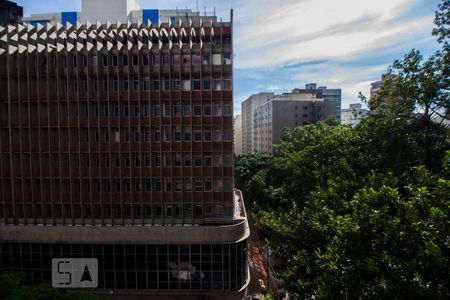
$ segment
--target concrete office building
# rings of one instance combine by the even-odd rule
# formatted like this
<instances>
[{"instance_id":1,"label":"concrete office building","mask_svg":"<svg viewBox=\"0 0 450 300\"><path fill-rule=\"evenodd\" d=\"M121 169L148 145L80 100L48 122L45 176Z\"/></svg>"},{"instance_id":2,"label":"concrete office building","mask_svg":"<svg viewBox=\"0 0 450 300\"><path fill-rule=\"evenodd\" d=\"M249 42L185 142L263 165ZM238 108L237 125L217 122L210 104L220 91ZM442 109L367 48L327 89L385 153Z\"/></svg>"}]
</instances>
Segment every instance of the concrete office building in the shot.
<instances>
[{"instance_id":1,"label":"concrete office building","mask_svg":"<svg viewBox=\"0 0 450 300\"><path fill-rule=\"evenodd\" d=\"M284 128L293 128L304 125L314 124L329 117L335 115L336 105L334 102L326 102L317 92L309 93L300 92L296 88L292 93L288 93L276 96L266 103L260 106L253 111L253 152L273 153L273 145L280 142Z\"/></svg>"},{"instance_id":2,"label":"concrete office building","mask_svg":"<svg viewBox=\"0 0 450 300\"><path fill-rule=\"evenodd\" d=\"M123 295L202 295L214 298L242 298L249 280L246 246L249 230L241 192L233 189L233 170L232 11L229 21L219 22L215 16L179 17L177 11L163 13L176 21L152 22L142 9L142 22L96 22L95 18L81 24L73 20L61 25L54 19L44 26L40 22L0 28L0 270L27 272L27 282L39 282L51 279L51 258L99 258L99 286L94 292ZM124 20L134 14L138 3L131 1L105 1L85 0L82 12L76 15L95 17L98 12L89 8L108 2L103 11L118 18L119 3Z\"/></svg>"},{"instance_id":3,"label":"concrete office building","mask_svg":"<svg viewBox=\"0 0 450 300\"><path fill-rule=\"evenodd\" d=\"M270 101L276 95L273 93L260 93L251 96L241 104L242 122L242 154L244 155L254 153L253 145L254 135L253 130L254 132L253 122L254 110L260 106Z\"/></svg>"},{"instance_id":4,"label":"concrete office building","mask_svg":"<svg viewBox=\"0 0 450 300\"><path fill-rule=\"evenodd\" d=\"M343 109L341 115L341 124L355 126L359 124L363 118L369 116L371 112L367 109L363 109L361 103L356 103L358 104L350 104L349 108L347 109Z\"/></svg>"},{"instance_id":5,"label":"concrete office building","mask_svg":"<svg viewBox=\"0 0 450 300\"><path fill-rule=\"evenodd\" d=\"M316 83L305 84L305 89L298 89L296 90L300 93L310 93L319 92L318 97L322 96L325 102L334 102L336 107L336 111L335 115L338 120L340 120L341 116L342 93L341 89L329 89L325 86L319 86L318 88Z\"/></svg>"},{"instance_id":6,"label":"concrete office building","mask_svg":"<svg viewBox=\"0 0 450 300\"><path fill-rule=\"evenodd\" d=\"M15 25L21 22L21 20L23 16L23 8L15 3L10 1L2 0L0 0L0 26L6 27L8 25Z\"/></svg>"},{"instance_id":7,"label":"concrete office building","mask_svg":"<svg viewBox=\"0 0 450 300\"><path fill-rule=\"evenodd\" d=\"M242 115L237 115L234 120L235 144L235 156L240 156L243 154L242 149Z\"/></svg>"}]
</instances>

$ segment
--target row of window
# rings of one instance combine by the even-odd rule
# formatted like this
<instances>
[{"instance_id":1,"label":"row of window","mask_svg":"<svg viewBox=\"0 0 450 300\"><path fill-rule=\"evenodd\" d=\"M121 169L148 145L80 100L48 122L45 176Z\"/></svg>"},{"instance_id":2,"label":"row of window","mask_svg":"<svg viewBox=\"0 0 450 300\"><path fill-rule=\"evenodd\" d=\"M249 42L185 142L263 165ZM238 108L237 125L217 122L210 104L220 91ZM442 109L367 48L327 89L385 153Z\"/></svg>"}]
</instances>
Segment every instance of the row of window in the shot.
<instances>
[{"instance_id":1,"label":"row of window","mask_svg":"<svg viewBox=\"0 0 450 300\"><path fill-rule=\"evenodd\" d=\"M109 81L107 76L100 79L100 85L96 78L89 83L84 79L80 79L79 81L83 88L79 91L89 92L109 92L107 91L121 92L136 91L134 92L145 91L212 91L231 91L232 85L231 76L217 77L196 77L190 78L189 76L185 77L165 77L161 78L158 76L150 78L144 76L141 80L137 77L132 78L130 88L130 83L128 79L124 78L120 78L120 80L116 77L111 78ZM64 81L65 92L76 92L80 90L77 81Z\"/></svg>"},{"instance_id":2,"label":"row of window","mask_svg":"<svg viewBox=\"0 0 450 300\"><path fill-rule=\"evenodd\" d=\"M59 257L88 258L98 258L98 288L108 290L117 289L140 290L208 290L214 289L218 290L229 289L237 290L245 284L247 267L246 260L246 242L241 242L236 244L176 245L133 245L127 244L105 245L54 244L0 243L0 250L0 264L5 270L26 272L26 282L50 281L52 276L51 267L52 258Z\"/></svg>"},{"instance_id":3,"label":"row of window","mask_svg":"<svg viewBox=\"0 0 450 300\"><path fill-rule=\"evenodd\" d=\"M197 167L230 167L233 165L232 154L214 154L206 152L202 154L198 152L193 153L189 152L162 152L162 156L160 152L155 152L151 153L143 153L141 157L138 153L130 155L127 153L113 155L111 160L108 154L102 154L101 157L96 154L91 154L89 159L89 154L81 154L81 163L79 154L71 154L71 160L68 155L61 154L66 158L62 158L62 160L67 162L67 168L70 162L73 168L74 166L79 168L83 166L88 167L94 166L98 167L108 167L113 166L118 168L122 166L127 167ZM52 163L56 164L57 157L53 155L54 162Z\"/></svg>"},{"instance_id":4,"label":"row of window","mask_svg":"<svg viewBox=\"0 0 450 300\"><path fill-rule=\"evenodd\" d=\"M174 178L164 178L163 180L156 178L149 180L139 181L141 180L134 180L132 184L130 180L126 179L122 181L118 180L108 181L110 180L92 180L93 187L91 187L91 181L87 180L83 180L81 184L75 184L72 188L77 191L92 192L144 192L231 192L233 188L232 178L223 178L225 179L208 177L202 178ZM68 180L64 185L64 190L69 190Z\"/></svg>"},{"instance_id":5,"label":"row of window","mask_svg":"<svg viewBox=\"0 0 450 300\"><path fill-rule=\"evenodd\" d=\"M179 205L143 204L142 206L138 204L133 206L116 204L103 205L93 204L91 210L91 205L65 204L44 205L34 204L34 210L32 205L23 205L17 204L15 207L15 216L19 218L77 218L93 218L97 219L104 218L142 218L148 218L173 217L177 218L186 217L219 217L223 216L228 217L232 217L233 213L233 207L220 205ZM4 205L0 204L0 218L13 216L12 211L13 206L8 204Z\"/></svg>"},{"instance_id":6,"label":"row of window","mask_svg":"<svg viewBox=\"0 0 450 300\"><path fill-rule=\"evenodd\" d=\"M228 142L233 141L233 130L226 130L206 128L202 129L195 127L193 131L189 126L189 128L173 127L172 128L164 126L165 127L154 127L153 130L147 129L140 131L136 129L118 131L118 129L113 130L111 134L110 132L105 130L101 138L99 131L95 129L90 138L89 134L86 130L83 135L83 139L80 140L80 135L78 131L72 135L76 143L83 142L87 143L92 142L98 143L103 142L107 143L110 142L118 143L125 142L127 143L132 142L182 142L180 141L189 142L197 142L208 141L221 142L223 141ZM62 139L68 142L70 141L68 133L61 133ZM114 137L111 140L111 135Z\"/></svg>"},{"instance_id":7,"label":"row of window","mask_svg":"<svg viewBox=\"0 0 450 300\"><path fill-rule=\"evenodd\" d=\"M155 103L151 104L147 103L131 102L131 110L128 103L124 102L118 103L101 103L100 106L95 102L91 102L89 106L87 103L80 102L78 108L76 104L71 105L69 112L66 105L61 105L61 115L66 116L70 115L76 117L80 116L89 117L107 117L111 116L118 117L126 117L130 116L134 117L165 116L183 116L187 117L192 116L232 116L232 104L213 103L212 105L207 103L177 104L163 103L162 105Z\"/></svg>"},{"instance_id":8,"label":"row of window","mask_svg":"<svg viewBox=\"0 0 450 300\"><path fill-rule=\"evenodd\" d=\"M89 66L96 67L100 64L100 66L105 67L111 66L116 67L120 66L123 67L129 66L130 62L132 66L147 66L151 65L156 66L171 66L212 65L231 65L232 52L225 52L223 53L205 53L199 54L195 53L191 54L170 53L146 54L148 53L124 55L100 55L100 60L96 54L94 54L89 56ZM66 56L61 56L63 66L67 67L69 63L71 67L78 67L78 61L80 61L82 67L88 67L88 58L85 54L79 57L71 55ZM56 57L53 57L53 66L56 67ZM40 63L46 64L45 60Z\"/></svg>"}]
</instances>

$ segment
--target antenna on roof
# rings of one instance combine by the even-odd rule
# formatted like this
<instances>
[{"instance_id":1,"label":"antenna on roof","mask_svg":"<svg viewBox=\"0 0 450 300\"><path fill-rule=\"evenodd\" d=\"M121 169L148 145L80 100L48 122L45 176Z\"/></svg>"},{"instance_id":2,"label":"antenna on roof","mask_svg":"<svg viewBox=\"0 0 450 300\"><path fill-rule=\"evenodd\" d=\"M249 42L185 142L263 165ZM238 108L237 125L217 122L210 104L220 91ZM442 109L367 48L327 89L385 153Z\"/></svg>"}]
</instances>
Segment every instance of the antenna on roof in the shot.
<instances>
[{"instance_id":1,"label":"antenna on roof","mask_svg":"<svg viewBox=\"0 0 450 300\"><path fill-rule=\"evenodd\" d=\"M206 16L207 15L206 10L206 6L204 6L204 16Z\"/></svg>"},{"instance_id":2,"label":"antenna on roof","mask_svg":"<svg viewBox=\"0 0 450 300\"><path fill-rule=\"evenodd\" d=\"M216 16L216 7L214 5L214 16Z\"/></svg>"}]
</instances>

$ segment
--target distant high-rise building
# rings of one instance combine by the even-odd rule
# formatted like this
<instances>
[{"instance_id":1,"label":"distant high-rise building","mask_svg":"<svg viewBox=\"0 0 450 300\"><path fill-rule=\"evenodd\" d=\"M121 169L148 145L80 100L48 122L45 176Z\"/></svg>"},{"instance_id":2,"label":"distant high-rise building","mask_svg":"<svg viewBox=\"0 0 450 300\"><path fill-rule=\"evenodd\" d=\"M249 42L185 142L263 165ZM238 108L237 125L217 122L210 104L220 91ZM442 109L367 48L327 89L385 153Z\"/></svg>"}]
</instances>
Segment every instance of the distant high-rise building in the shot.
<instances>
[{"instance_id":1,"label":"distant high-rise building","mask_svg":"<svg viewBox=\"0 0 450 300\"><path fill-rule=\"evenodd\" d=\"M331 116L335 116L336 110L336 103L329 101L325 102L320 93L315 92L311 93L299 93L294 89L293 92L275 96L265 103L253 110L253 129L252 134L253 140L252 153L258 152L273 153L273 145L280 142L284 128L293 128L310 124L314 124Z\"/></svg>"},{"instance_id":2,"label":"distant high-rise building","mask_svg":"<svg viewBox=\"0 0 450 300\"><path fill-rule=\"evenodd\" d=\"M368 116L370 115L370 111L366 109L363 109L361 103L356 103L358 104L350 104L349 108L347 109L343 109L341 115L341 124L355 126L359 124L363 118Z\"/></svg>"},{"instance_id":3,"label":"distant high-rise building","mask_svg":"<svg viewBox=\"0 0 450 300\"><path fill-rule=\"evenodd\" d=\"M242 149L242 140L243 142L242 135L242 115L237 115L234 120L235 143L235 156L240 156L243 154Z\"/></svg>"},{"instance_id":4,"label":"distant high-rise building","mask_svg":"<svg viewBox=\"0 0 450 300\"><path fill-rule=\"evenodd\" d=\"M15 3L10 1L2 0L0 0L0 26L6 27L8 25L15 25L21 22L21 20L23 16L23 8Z\"/></svg>"},{"instance_id":5,"label":"distant high-rise building","mask_svg":"<svg viewBox=\"0 0 450 300\"><path fill-rule=\"evenodd\" d=\"M336 104L336 111L335 115L338 120L340 120L341 116L341 111L342 93L341 89L329 89L325 86L321 86L317 87L317 84L314 83L310 83L305 85L305 89L296 89L297 92L302 93L307 93L320 92L325 102L332 102Z\"/></svg>"},{"instance_id":6,"label":"distant high-rise building","mask_svg":"<svg viewBox=\"0 0 450 300\"><path fill-rule=\"evenodd\" d=\"M397 77L397 75L389 74L383 74L380 81L378 81L371 83L370 97L371 99L375 97L378 93L380 89L383 82L387 79L393 79Z\"/></svg>"},{"instance_id":7,"label":"distant high-rise building","mask_svg":"<svg viewBox=\"0 0 450 300\"><path fill-rule=\"evenodd\" d=\"M251 96L241 104L242 122L242 155L253 153L253 143L254 129L253 124L254 110L260 106L270 101L276 95L273 93L260 93Z\"/></svg>"},{"instance_id":8,"label":"distant high-rise building","mask_svg":"<svg viewBox=\"0 0 450 300\"><path fill-rule=\"evenodd\" d=\"M25 20L29 24L0 29L0 271L25 271L28 283L51 280L52 258L98 258L98 287L94 292L127 295L169 294L184 297L202 295L209 299L242 298L249 281L246 244L249 231L242 194L233 187L233 146L232 35L233 13L228 21L218 21L215 15L200 16L199 12L140 10L136 0L83 0L83 12L33 16Z\"/></svg>"}]
</instances>

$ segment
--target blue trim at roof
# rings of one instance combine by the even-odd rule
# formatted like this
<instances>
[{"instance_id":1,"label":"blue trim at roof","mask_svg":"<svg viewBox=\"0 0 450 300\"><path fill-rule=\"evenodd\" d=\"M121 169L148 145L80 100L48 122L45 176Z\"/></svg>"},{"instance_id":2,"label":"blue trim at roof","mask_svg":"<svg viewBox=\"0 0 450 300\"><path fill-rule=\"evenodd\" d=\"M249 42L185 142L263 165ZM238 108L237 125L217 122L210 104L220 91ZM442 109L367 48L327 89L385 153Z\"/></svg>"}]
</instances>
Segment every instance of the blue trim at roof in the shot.
<instances>
[{"instance_id":1,"label":"blue trim at roof","mask_svg":"<svg viewBox=\"0 0 450 300\"><path fill-rule=\"evenodd\" d=\"M64 25L66 25L66 22L68 22L72 24L72 25L76 25L77 19L77 12L62 12L61 15L61 23Z\"/></svg>"},{"instance_id":2,"label":"blue trim at roof","mask_svg":"<svg viewBox=\"0 0 450 300\"><path fill-rule=\"evenodd\" d=\"M142 9L143 18L143 22L145 23L149 20L153 23L158 24L159 22L159 10L155 9L144 9L143 11Z\"/></svg>"}]
</instances>

